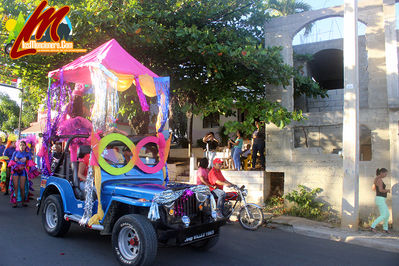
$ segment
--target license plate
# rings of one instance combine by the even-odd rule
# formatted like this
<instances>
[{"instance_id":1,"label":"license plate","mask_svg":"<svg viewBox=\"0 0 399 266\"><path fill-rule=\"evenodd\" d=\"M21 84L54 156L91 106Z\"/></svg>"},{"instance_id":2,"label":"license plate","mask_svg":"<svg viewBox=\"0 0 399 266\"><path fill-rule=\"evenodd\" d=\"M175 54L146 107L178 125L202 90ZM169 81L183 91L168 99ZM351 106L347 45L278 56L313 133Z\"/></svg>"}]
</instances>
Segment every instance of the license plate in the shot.
<instances>
[{"instance_id":1,"label":"license plate","mask_svg":"<svg viewBox=\"0 0 399 266\"><path fill-rule=\"evenodd\" d=\"M193 236L187 237L185 238L184 243L186 243L194 241L211 236L215 234L215 230L211 230L206 232L198 234L197 234Z\"/></svg>"}]
</instances>

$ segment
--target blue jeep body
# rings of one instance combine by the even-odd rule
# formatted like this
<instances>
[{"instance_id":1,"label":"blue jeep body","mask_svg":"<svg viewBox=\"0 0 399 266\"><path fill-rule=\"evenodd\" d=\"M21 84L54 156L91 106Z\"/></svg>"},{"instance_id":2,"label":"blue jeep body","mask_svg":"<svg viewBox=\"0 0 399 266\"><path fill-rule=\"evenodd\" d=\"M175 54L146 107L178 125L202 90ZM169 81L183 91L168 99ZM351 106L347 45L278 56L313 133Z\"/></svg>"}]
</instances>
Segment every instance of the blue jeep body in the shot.
<instances>
[{"instance_id":1,"label":"blue jeep body","mask_svg":"<svg viewBox=\"0 0 399 266\"><path fill-rule=\"evenodd\" d=\"M226 221L217 219L212 215L210 198L201 203L195 195L186 200L177 199L179 206L184 209L184 218L180 215L170 206L158 206L160 217L157 221L151 221L147 218L154 196L166 190L185 190L193 185L173 183L165 185L165 171L149 174L145 173L135 166L127 173L117 176L112 175L101 169L101 202L104 212L104 216L100 223L89 227L105 235L115 234L115 224L124 217L135 215L147 227L142 231L148 231L153 228L156 235L156 241L180 246L189 244L201 249L207 249L213 246L218 239L219 229ZM70 166L68 147L74 136L67 141L64 153L53 174L49 176L42 176L38 201L38 214L41 210L44 228L50 235L60 236L67 232L71 221L79 222L84 213L85 200L80 191L76 172ZM132 265L141 265L141 260L136 256L130 256L133 260L129 260L129 256L122 257L115 246L117 257L122 264ZM98 202L96 198L93 204L92 214L96 214ZM190 220L189 225L184 221L187 216ZM135 244L128 247L134 252ZM139 231L131 229L139 235ZM122 237L114 236L117 240ZM127 254L133 253L128 250ZM135 242L130 239L130 243Z\"/></svg>"}]
</instances>

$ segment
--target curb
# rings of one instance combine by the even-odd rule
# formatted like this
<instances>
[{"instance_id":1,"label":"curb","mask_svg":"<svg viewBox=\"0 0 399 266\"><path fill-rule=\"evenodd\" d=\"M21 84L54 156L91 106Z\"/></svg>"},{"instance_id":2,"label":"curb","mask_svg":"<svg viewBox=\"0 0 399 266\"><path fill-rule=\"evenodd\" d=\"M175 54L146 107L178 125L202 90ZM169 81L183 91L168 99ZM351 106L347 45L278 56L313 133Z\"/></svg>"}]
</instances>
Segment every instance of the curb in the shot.
<instances>
[{"instance_id":1,"label":"curb","mask_svg":"<svg viewBox=\"0 0 399 266\"><path fill-rule=\"evenodd\" d=\"M282 230L312 237L347 243L376 249L389 252L399 253L399 239L387 236L386 238L376 238L372 236L362 235L355 235L350 232L333 230L329 228L321 228L288 224L289 223L271 222L270 225L277 225L276 227L281 230ZM288 230L282 227L288 227L292 230ZM385 237L382 234L381 237Z\"/></svg>"}]
</instances>

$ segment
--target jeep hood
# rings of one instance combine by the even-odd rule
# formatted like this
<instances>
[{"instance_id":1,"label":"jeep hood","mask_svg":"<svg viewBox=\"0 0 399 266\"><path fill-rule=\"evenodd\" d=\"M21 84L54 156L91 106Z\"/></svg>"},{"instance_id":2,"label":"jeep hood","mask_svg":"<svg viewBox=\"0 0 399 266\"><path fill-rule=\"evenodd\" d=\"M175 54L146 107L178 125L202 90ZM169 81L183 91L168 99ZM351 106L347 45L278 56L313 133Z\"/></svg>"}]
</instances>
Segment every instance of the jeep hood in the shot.
<instances>
[{"instance_id":1,"label":"jeep hood","mask_svg":"<svg viewBox=\"0 0 399 266\"><path fill-rule=\"evenodd\" d=\"M143 198L147 200L152 200L155 194L166 190L165 186L160 185L156 184L150 184L146 183L138 184L134 181L124 180L119 181L112 181L102 185L102 193L114 196L123 196L138 199Z\"/></svg>"}]
</instances>

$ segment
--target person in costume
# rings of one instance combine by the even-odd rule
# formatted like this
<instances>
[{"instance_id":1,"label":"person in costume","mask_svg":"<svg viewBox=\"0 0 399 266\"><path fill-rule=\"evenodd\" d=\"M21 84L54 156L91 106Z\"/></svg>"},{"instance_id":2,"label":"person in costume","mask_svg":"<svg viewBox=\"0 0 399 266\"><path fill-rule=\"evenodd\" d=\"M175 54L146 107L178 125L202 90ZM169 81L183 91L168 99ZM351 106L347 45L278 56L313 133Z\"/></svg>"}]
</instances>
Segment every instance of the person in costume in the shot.
<instances>
[{"instance_id":1,"label":"person in costume","mask_svg":"<svg viewBox=\"0 0 399 266\"><path fill-rule=\"evenodd\" d=\"M9 193L10 180L11 170L9 165L10 159L15 151L16 149L15 143L18 137L14 134L10 134L7 140L7 144L3 154L3 157L5 165L5 191L4 195L8 195ZM4 177L4 169L2 169L2 177Z\"/></svg>"},{"instance_id":2,"label":"person in costume","mask_svg":"<svg viewBox=\"0 0 399 266\"><path fill-rule=\"evenodd\" d=\"M84 117L88 117L90 113L84 105L83 99L84 89L84 85L78 83L72 93L72 100L65 108L64 116L63 117L58 128L57 135L90 135L92 130L92 123ZM86 145L90 144L87 139L81 138L75 138L70 145L70 150L71 162L77 162L77 150L80 145Z\"/></svg>"},{"instance_id":3,"label":"person in costume","mask_svg":"<svg viewBox=\"0 0 399 266\"><path fill-rule=\"evenodd\" d=\"M32 159L33 160L29 161L29 164L27 168L27 181L29 189L28 193L29 191L28 198L32 199L33 197L33 193L32 195L31 191L34 191L32 179L35 178L41 174L41 173L34 163L34 155L35 147L37 143L37 138L33 135L31 135L26 138L20 141L25 141L25 142L27 146L26 151L30 153ZM19 145L19 143L17 143L17 148Z\"/></svg>"},{"instance_id":4,"label":"person in costume","mask_svg":"<svg viewBox=\"0 0 399 266\"><path fill-rule=\"evenodd\" d=\"M27 180L28 176L27 168L32 160L31 155L27 148L27 145L25 141L20 141L19 144L18 150L14 152L12 156L9 164L11 168L11 180L10 184L11 200L12 206L13 208L17 207L17 202L22 202L22 206L27 206L29 189Z\"/></svg>"},{"instance_id":5,"label":"person in costume","mask_svg":"<svg viewBox=\"0 0 399 266\"><path fill-rule=\"evenodd\" d=\"M7 165L4 159L5 158L1 158L3 155L5 148L6 135L4 132L0 132L0 164L1 168L0 173L1 171L0 178L0 190L3 192L5 192L6 182L6 169Z\"/></svg>"},{"instance_id":6,"label":"person in costume","mask_svg":"<svg viewBox=\"0 0 399 266\"><path fill-rule=\"evenodd\" d=\"M4 145L6 141L7 136L6 135L4 132L0 132L0 156L2 156L4 152L5 148L5 145Z\"/></svg>"}]
</instances>

